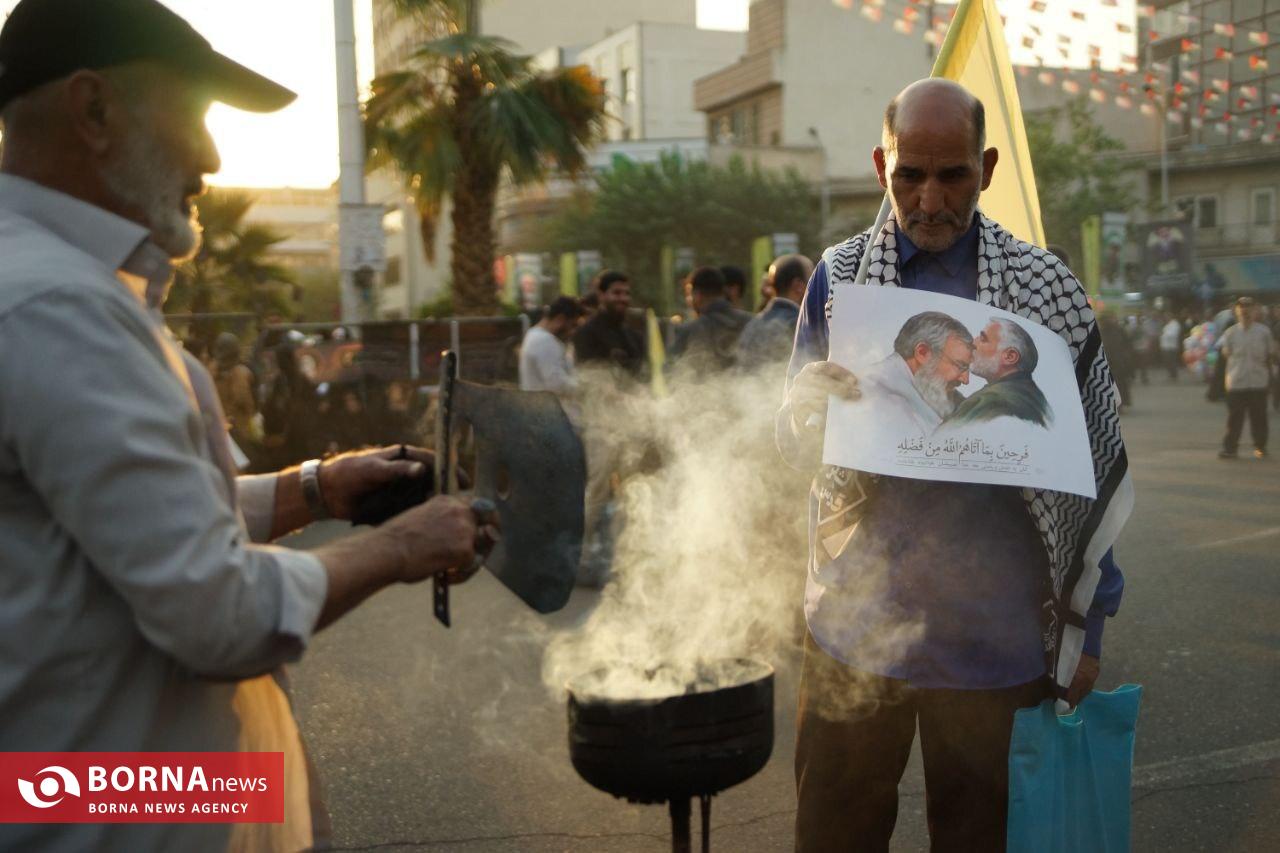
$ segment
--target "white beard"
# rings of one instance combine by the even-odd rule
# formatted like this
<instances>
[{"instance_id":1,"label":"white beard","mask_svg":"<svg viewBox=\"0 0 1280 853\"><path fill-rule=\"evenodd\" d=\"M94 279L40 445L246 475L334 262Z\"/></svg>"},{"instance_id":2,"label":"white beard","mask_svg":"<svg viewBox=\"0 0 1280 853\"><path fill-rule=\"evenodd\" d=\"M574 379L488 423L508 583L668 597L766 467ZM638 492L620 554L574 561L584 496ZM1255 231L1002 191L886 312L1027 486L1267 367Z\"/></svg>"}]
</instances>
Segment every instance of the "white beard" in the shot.
<instances>
[{"instance_id":1,"label":"white beard","mask_svg":"<svg viewBox=\"0 0 1280 853\"><path fill-rule=\"evenodd\" d=\"M937 375L937 370L940 358L935 357L920 368L912 377L912 384L928 406L941 418L945 419L954 411L955 405L952 401L948 392L946 381Z\"/></svg>"},{"instance_id":2,"label":"white beard","mask_svg":"<svg viewBox=\"0 0 1280 853\"><path fill-rule=\"evenodd\" d=\"M194 206L189 216L182 212L186 182L169 153L143 125L141 121L134 125L117 157L104 170L102 176L108 188L121 203L143 212L154 243L176 261L184 261L194 257L200 246L202 232Z\"/></svg>"},{"instance_id":3,"label":"white beard","mask_svg":"<svg viewBox=\"0 0 1280 853\"><path fill-rule=\"evenodd\" d=\"M994 353L989 356L984 356L974 352L970 365L970 371L975 375L989 382L996 375L998 368L998 353Z\"/></svg>"}]
</instances>

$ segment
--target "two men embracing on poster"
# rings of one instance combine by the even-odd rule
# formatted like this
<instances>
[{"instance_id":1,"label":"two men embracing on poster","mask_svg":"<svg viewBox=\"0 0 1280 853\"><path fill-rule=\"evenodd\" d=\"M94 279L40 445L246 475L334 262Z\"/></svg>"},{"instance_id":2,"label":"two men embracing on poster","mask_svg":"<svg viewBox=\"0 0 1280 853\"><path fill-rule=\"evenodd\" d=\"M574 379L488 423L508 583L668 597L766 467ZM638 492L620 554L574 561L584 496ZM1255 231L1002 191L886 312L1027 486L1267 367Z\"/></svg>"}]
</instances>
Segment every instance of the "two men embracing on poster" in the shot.
<instances>
[{"instance_id":1,"label":"two men embracing on poster","mask_svg":"<svg viewBox=\"0 0 1280 853\"><path fill-rule=\"evenodd\" d=\"M984 104L955 82L934 78L911 84L890 103L873 161L893 211L882 224L827 250L810 280L799 320L785 398L777 418L778 447L789 464L816 472L810 495L810 552L805 597L807 633L797 721L797 850L887 849L897 816L898 788L918 725L925 771L928 824L934 845L943 849L1004 849L1007 810L1009 740L1015 711L1053 697L1073 706L1091 691L1099 672L1103 619L1117 610L1124 581L1110 551L1133 502L1114 387L1092 311L1080 283L1054 255L1016 237L977 210L979 196L991 183L1000 153L987 146ZM1063 463L1049 447L1024 466L988 464L991 475L974 476L963 461L923 472L850 463L874 439L867 431L842 431L839 421L861 406L872 430L894 416L894 393L927 435L958 421L978 432L1002 420L1027 434L1069 427L1079 446ZM849 329L874 312L880 325L858 327L875 340L849 342ZM972 373L987 383L964 398Z\"/></svg>"},{"instance_id":2,"label":"two men embracing on poster","mask_svg":"<svg viewBox=\"0 0 1280 853\"><path fill-rule=\"evenodd\" d=\"M878 418L897 418L908 433L930 435L943 427L956 427L1011 417L1046 428L1052 421L1052 409L1033 377L1039 357L1033 338L1014 322L996 316L975 336L959 320L941 311L924 311L907 319L893 341L893 353L859 376L861 389L875 392ZM970 384L970 373L986 382L982 388L965 395L960 389Z\"/></svg>"}]
</instances>

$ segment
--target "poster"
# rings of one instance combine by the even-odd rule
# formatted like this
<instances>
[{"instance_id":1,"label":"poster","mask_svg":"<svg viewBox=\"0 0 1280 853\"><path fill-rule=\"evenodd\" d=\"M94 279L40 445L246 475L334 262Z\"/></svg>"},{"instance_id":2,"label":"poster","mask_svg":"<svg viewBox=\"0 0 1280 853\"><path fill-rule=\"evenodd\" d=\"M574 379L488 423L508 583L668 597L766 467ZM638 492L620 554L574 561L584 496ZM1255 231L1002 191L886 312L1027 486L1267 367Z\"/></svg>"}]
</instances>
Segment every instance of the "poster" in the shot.
<instances>
[{"instance_id":1,"label":"poster","mask_svg":"<svg viewBox=\"0 0 1280 853\"><path fill-rule=\"evenodd\" d=\"M1157 294L1190 289L1192 282L1192 268L1193 246L1191 225L1182 221L1172 220L1145 224L1137 230L1142 251L1142 279L1148 293Z\"/></svg>"},{"instance_id":2,"label":"poster","mask_svg":"<svg viewBox=\"0 0 1280 853\"><path fill-rule=\"evenodd\" d=\"M1049 329L1005 311L970 300L901 288L864 286L842 288L835 299L830 327L830 359L857 374L862 395L856 402L832 398L826 425L824 463L863 471L917 479L1046 488L1096 498L1092 459L1072 361L1066 343Z\"/></svg>"}]
</instances>

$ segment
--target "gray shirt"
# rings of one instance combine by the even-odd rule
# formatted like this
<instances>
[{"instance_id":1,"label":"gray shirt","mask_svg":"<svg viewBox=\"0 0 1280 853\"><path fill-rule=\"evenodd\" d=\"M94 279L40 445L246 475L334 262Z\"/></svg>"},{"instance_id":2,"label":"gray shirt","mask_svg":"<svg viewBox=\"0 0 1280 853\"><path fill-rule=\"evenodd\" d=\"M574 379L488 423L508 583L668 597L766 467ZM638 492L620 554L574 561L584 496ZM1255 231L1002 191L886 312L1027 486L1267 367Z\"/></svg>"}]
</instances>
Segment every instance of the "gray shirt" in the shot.
<instances>
[{"instance_id":1,"label":"gray shirt","mask_svg":"<svg viewBox=\"0 0 1280 853\"><path fill-rule=\"evenodd\" d=\"M1224 385L1228 391L1256 390L1267 388L1270 380L1269 363L1276 356L1277 346L1271 331L1265 324L1254 322L1247 328L1242 324L1233 325L1224 332L1219 345L1220 349L1228 358Z\"/></svg>"},{"instance_id":2,"label":"gray shirt","mask_svg":"<svg viewBox=\"0 0 1280 853\"><path fill-rule=\"evenodd\" d=\"M212 451L180 353L144 303L146 287L168 274L143 228L93 206L11 176L0 177L0 435L0 751L220 751L267 743L262 732L293 722L244 716L246 685L267 686L259 676L300 657L327 593L323 565L307 553L251 544ZM122 825L0 826L2 849L217 849L227 844L227 826ZM265 480L244 481L240 493L260 534L269 505Z\"/></svg>"}]
</instances>

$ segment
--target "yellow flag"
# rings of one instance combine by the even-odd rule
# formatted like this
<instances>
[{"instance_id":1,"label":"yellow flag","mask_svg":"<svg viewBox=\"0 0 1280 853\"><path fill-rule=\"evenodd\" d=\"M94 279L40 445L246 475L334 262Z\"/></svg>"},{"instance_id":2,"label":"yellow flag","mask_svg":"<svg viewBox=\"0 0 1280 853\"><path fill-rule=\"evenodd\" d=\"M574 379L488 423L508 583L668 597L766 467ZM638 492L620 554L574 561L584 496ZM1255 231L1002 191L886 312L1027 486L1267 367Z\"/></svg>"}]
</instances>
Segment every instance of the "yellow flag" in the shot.
<instances>
[{"instance_id":1,"label":"yellow flag","mask_svg":"<svg viewBox=\"0 0 1280 853\"><path fill-rule=\"evenodd\" d=\"M932 76L950 79L962 85L985 105L987 146L999 149L999 159L990 187L981 195L980 205L984 213L1020 239L1044 248L1045 239L1035 181L1014 74L1008 52L1001 18L993 0L961 0L934 65Z\"/></svg>"},{"instance_id":2,"label":"yellow flag","mask_svg":"<svg viewBox=\"0 0 1280 853\"><path fill-rule=\"evenodd\" d=\"M648 358L651 380L651 390L655 397L660 398L667 396L664 371L665 357L665 347L662 339L661 330L653 310L647 308L646 313Z\"/></svg>"}]
</instances>

